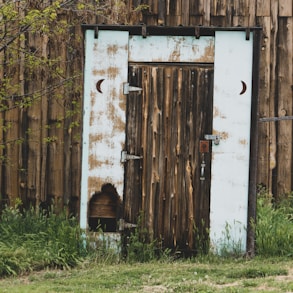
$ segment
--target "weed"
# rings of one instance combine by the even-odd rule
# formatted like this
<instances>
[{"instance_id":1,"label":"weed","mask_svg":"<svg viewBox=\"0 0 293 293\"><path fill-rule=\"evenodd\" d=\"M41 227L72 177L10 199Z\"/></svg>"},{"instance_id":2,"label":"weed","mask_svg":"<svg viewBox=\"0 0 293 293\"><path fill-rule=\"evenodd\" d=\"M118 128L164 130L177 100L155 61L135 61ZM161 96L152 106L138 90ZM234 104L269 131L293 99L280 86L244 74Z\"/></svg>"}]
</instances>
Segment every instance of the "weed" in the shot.
<instances>
[{"instance_id":1,"label":"weed","mask_svg":"<svg viewBox=\"0 0 293 293\"><path fill-rule=\"evenodd\" d=\"M70 219L63 214L57 215L52 213L48 215L42 213L38 213L33 209L22 212L17 208L7 207L2 213L0 219L0 276L9 275L15 275L26 271L37 270L48 267L68 268L77 265L80 255L80 233L77 220L72 218Z\"/></svg>"},{"instance_id":2,"label":"weed","mask_svg":"<svg viewBox=\"0 0 293 293\"><path fill-rule=\"evenodd\" d=\"M264 256L282 256L293 257L293 232L292 217L293 213L292 196L285 197L277 203L274 203L272 196L268 192L261 190L258 195L257 206L257 219L253 226L255 230L257 254Z\"/></svg>"},{"instance_id":3,"label":"weed","mask_svg":"<svg viewBox=\"0 0 293 293\"><path fill-rule=\"evenodd\" d=\"M142 214L138 220L138 224L130 234L130 235L125 237L126 239L124 240L125 244L125 248L126 261L131 262L147 262L159 259L164 260L169 258L171 254L171 249L164 249L162 246L162 242L157 239L151 240L148 233L147 229L142 226Z\"/></svg>"}]
</instances>

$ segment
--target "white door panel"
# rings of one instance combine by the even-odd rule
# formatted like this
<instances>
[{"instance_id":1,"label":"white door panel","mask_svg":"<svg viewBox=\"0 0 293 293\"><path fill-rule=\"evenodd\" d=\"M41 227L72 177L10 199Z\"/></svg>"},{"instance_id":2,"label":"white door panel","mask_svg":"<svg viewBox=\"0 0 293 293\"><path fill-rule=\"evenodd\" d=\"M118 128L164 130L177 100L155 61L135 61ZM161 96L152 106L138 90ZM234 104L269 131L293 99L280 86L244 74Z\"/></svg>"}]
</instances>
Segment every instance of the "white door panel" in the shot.
<instances>
[{"instance_id":1,"label":"white door panel","mask_svg":"<svg viewBox=\"0 0 293 293\"><path fill-rule=\"evenodd\" d=\"M211 178L210 235L212 245L218 250L224 248L246 250L246 236L248 201L250 140L251 100L252 76L252 56L253 50L251 33L250 40L246 40L245 32L232 32L218 31L215 37L215 57L213 127L213 133L221 136L220 145L213 145L212 151L213 155L212 161ZM243 82L246 86L246 91L241 94L243 90ZM231 237L229 243L227 243L227 236Z\"/></svg>"}]
</instances>

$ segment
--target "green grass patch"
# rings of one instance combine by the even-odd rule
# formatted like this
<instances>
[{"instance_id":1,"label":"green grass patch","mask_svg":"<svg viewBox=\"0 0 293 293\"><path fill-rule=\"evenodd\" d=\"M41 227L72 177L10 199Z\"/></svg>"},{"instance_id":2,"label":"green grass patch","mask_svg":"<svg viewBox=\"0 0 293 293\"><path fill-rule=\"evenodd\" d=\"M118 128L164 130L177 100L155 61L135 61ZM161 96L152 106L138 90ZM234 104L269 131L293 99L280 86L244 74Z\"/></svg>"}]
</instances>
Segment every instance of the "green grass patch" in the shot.
<instances>
[{"instance_id":1,"label":"green grass patch","mask_svg":"<svg viewBox=\"0 0 293 293\"><path fill-rule=\"evenodd\" d=\"M145 263L135 263L101 264L95 263L87 264L81 263L74 268L69 270L47 270L40 272L33 272L26 276L15 277L11 277L0 280L0 292L13 292L17 293L30 292L113 292L121 293L124 292L259 292L267 292L269 288L273 292L289 292L292 284L293 277L290 270L291 266L291 260L275 258L271 259L258 258L248 261L244 259L238 260L227 259L213 263L209 258L203 258L199 261L191 260L178 260L171 262L162 262L158 261Z\"/></svg>"},{"instance_id":2,"label":"green grass patch","mask_svg":"<svg viewBox=\"0 0 293 293\"><path fill-rule=\"evenodd\" d=\"M265 190L261 189L258 195L257 206L257 220L254 226L256 233L256 246L258 255L271 257L274 256L282 256L293 257L293 252L293 198L291 194L285 196L277 203L275 203L273 197Z\"/></svg>"},{"instance_id":3,"label":"green grass patch","mask_svg":"<svg viewBox=\"0 0 293 293\"><path fill-rule=\"evenodd\" d=\"M82 253L80 231L76 220L72 218L67 218L65 214L57 215L52 213L48 216L41 213L36 213L33 209L23 212L16 208L6 208L2 213L0 219L0 276L11 275L15 275L34 270L40 270L47 267L58 268L68 268L76 265Z\"/></svg>"}]
</instances>

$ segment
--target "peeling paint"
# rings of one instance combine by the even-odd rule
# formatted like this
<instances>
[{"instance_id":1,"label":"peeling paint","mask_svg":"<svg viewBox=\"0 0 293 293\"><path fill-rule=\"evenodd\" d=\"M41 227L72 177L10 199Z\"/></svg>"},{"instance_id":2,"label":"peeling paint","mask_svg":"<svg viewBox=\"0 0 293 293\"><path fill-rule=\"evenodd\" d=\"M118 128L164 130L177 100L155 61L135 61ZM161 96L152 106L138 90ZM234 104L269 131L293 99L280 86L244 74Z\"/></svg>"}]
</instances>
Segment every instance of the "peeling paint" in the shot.
<instances>
[{"instance_id":1,"label":"peeling paint","mask_svg":"<svg viewBox=\"0 0 293 293\"><path fill-rule=\"evenodd\" d=\"M204 36L199 39L192 37L184 36L149 36L143 40L140 36L130 36L129 43L129 61L138 62L201 62L214 63L214 38Z\"/></svg>"}]
</instances>

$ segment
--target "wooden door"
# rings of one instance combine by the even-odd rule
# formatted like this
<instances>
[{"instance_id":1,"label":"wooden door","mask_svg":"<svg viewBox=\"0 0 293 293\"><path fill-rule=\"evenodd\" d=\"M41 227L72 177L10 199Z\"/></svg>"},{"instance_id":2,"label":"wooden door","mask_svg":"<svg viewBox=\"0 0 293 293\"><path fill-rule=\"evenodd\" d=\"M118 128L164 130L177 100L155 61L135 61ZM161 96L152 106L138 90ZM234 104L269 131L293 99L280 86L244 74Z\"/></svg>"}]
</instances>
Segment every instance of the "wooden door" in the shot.
<instances>
[{"instance_id":1,"label":"wooden door","mask_svg":"<svg viewBox=\"0 0 293 293\"><path fill-rule=\"evenodd\" d=\"M128 154L139 156L143 159L128 160L125 164L124 201L124 217L127 222L136 223L141 214L142 225L147 228L150 240L155 239L161 240L163 247L175 248L191 250L198 249L197 237L204 229L209 227L210 183L210 168L211 152L200 153L200 140L204 139L204 134L212 134L213 65L203 65L169 64L129 64L129 85L143 88L141 92L130 92L127 97L126 126L126 150ZM203 159L205 163L204 173L201 174Z\"/></svg>"}]
</instances>

